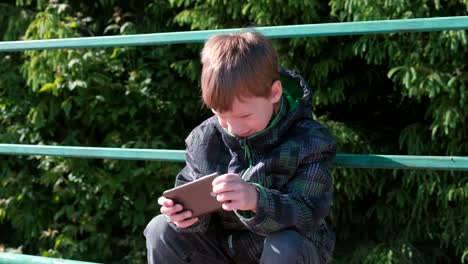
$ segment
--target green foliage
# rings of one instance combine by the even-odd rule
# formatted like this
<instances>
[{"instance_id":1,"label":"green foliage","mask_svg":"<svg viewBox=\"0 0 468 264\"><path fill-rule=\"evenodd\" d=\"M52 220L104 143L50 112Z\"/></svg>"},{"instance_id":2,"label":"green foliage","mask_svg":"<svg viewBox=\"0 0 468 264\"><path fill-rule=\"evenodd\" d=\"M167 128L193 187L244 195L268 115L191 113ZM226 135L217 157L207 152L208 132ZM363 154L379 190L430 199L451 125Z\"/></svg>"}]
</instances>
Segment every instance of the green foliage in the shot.
<instances>
[{"instance_id":1,"label":"green foliage","mask_svg":"<svg viewBox=\"0 0 468 264\"><path fill-rule=\"evenodd\" d=\"M0 104L2 125L0 132L1 141L11 143L148 148L183 148L183 136L187 134L205 112L199 111L198 90L186 88L179 93L170 92L176 87L185 87L189 77L178 74L183 65L191 65L195 72L197 66L186 62L187 53L169 47L136 49L117 48L37 51L2 56L0 75L2 79ZM145 249L142 228L158 211L156 200L163 190L171 186L175 175L182 165L154 162L74 159L43 157L9 157L2 161L2 172L0 198L0 222L12 226L6 236L0 239L14 247L22 245L25 253L109 262L141 263ZM90 32L94 26L93 22L74 17L71 6L50 4L44 11L39 11L24 33L26 39L41 39L79 36L81 32ZM120 34L128 34L129 26L124 22L118 24L113 20L108 24L121 26ZM197 102L192 104L174 104L175 100Z\"/></svg>"},{"instance_id":2,"label":"green foliage","mask_svg":"<svg viewBox=\"0 0 468 264\"><path fill-rule=\"evenodd\" d=\"M183 149L183 138L210 113L201 109L199 96L200 44L148 47L125 47L82 49L66 49L0 54L0 141L8 143L145 148ZM314 90L314 116L328 127L337 138L340 153L364 153L438 155L467 155L468 71L465 60L468 54L465 30L427 33L397 33L376 35L285 39L273 40L282 65L302 74ZM116 263L145 263L145 247L142 232L147 222L159 212L155 201L163 190L172 185L174 176L183 164L135 161L73 159L34 156L24 157L8 156L1 159L0 198L0 244L31 254ZM468 2L460 0L444 1L335 1L214 1L159 0L149 1L28 1L0 3L0 35L3 40L61 38L242 27L257 25L265 26L459 15L466 14ZM334 169L335 186L334 213L338 236L335 263L468 263L468 179L464 172L407 171L356 169Z\"/></svg>"},{"instance_id":3,"label":"green foliage","mask_svg":"<svg viewBox=\"0 0 468 264\"><path fill-rule=\"evenodd\" d=\"M24 31L28 26L31 21L33 13L31 12L7 3L0 3L0 35L4 41L11 41L18 40L22 36Z\"/></svg>"}]
</instances>

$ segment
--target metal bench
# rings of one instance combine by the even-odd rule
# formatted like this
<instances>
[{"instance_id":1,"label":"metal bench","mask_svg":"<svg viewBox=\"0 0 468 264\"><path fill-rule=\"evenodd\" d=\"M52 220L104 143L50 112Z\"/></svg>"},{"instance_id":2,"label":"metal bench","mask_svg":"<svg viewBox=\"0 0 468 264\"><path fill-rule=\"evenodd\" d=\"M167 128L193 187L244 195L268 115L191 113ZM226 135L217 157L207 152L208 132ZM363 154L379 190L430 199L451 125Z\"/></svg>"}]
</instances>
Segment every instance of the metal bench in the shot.
<instances>
[{"instance_id":1,"label":"metal bench","mask_svg":"<svg viewBox=\"0 0 468 264\"><path fill-rule=\"evenodd\" d=\"M408 32L418 32L468 29L468 16L453 17L425 18L377 21L335 23L266 27L255 28L269 38L285 38L331 36ZM214 34L237 32L243 29L231 29L162 33L98 37L22 41L10 41L0 42L0 52L6 52L45 49L76 48L87 48L117 46L132 46L155 45L202 42ZM173 162L184 162L184 150L132 149L84 147L30 145L6 144L0 144L0 154L7 155L34 155L57 156L76 158L94 158L144 160L155 160ZM468 157L450 156L420 156L398 155L356 154L338 154L334 166L347 168L394 169L450 170L468 171ZM0 264L61 263L65 264L80 263L84 264L88 262L6 253L0 253Z\"/></svg>"}]
</instances>

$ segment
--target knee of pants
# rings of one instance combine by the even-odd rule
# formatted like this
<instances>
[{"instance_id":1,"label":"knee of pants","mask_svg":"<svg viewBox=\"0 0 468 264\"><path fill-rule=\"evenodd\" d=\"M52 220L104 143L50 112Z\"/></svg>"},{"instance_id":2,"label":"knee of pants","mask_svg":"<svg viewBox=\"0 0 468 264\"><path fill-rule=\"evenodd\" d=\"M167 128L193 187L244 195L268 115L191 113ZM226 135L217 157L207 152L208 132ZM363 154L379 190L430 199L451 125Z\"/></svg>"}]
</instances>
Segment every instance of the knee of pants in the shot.
<instances>
[{"instance_id":1,"label":"knee of pants","mask_svg":"<svg viewBox=\"0 0 468 264\"><path fill-rule=\"evenodd\" d=\"M292 256L300 254L303 249L304 241L305 238L297 232L292 230L285 230L270 234L265 238L264 245L264 254L266 253L271 256L275 255L280 256Z\"/></svg>"},{"instance_id":2,"label":"knee of pants","mask_svg":"<svg viewBox=\"0 0 468 264\"><path fill-rule=\"evenodd\" d=\"M173 231L166 220L163 215L159 215L155 217L148 223L148 224L143 232L145 237L146 237L147 245L153 248L156 248L162 241L162 237L167 236L167 233L169 233Z\"/></svg>"}]
</instances>

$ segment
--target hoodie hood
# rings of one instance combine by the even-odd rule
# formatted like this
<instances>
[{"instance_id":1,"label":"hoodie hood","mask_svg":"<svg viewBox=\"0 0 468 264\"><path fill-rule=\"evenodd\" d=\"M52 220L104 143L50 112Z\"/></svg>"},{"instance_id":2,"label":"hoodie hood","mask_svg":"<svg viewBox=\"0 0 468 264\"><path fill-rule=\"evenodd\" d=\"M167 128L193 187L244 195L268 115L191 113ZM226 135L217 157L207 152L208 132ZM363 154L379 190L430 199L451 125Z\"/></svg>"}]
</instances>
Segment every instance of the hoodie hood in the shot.
<instances>
[{"instance_id":1,"label":"hoodie hood","mask_svg":"<svg viewBox=\"0 0 468 264\"><path fill-rule=\"evenodd\" d=\"M280 68L280 79L282 84L283 90L283 97L287 100L289 107L289 112L294 112L299 105L299 111L307 117L311 118L311 110L312 92L309 86L302 76L290 70L284 68Z\"/></svg>"}]
</instances>

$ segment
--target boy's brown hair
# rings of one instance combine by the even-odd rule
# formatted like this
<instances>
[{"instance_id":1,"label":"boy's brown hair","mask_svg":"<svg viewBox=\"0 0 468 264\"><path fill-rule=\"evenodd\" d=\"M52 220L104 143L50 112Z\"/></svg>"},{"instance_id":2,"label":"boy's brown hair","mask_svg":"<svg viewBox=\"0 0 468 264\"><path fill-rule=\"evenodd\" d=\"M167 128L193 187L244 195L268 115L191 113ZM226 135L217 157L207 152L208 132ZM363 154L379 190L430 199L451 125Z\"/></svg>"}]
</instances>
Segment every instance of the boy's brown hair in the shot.
<instances>
[{"instance_id":1,"label":"boy's brown hair","mask_svg":"<svg viewBox=\"0 0 468 264\"><path fill-rule=\"evenodd\" d=\"M235 98L240 100L244 97L254 96L267 97L271 94L271 87L274 81L279 79L278 64L278 56L269 39L257 32L253 31L245 31L239 33L219 35L212 36L205 44L201 54L201 61L203 66L201 78L202 96L204 102L207 107L220 112L230 111Z\"/></svg>"}]
</instances>

